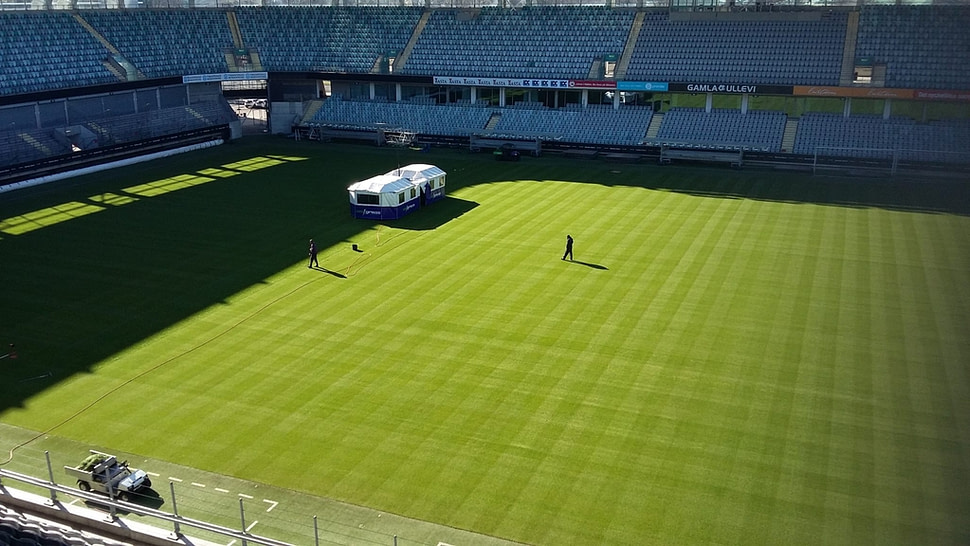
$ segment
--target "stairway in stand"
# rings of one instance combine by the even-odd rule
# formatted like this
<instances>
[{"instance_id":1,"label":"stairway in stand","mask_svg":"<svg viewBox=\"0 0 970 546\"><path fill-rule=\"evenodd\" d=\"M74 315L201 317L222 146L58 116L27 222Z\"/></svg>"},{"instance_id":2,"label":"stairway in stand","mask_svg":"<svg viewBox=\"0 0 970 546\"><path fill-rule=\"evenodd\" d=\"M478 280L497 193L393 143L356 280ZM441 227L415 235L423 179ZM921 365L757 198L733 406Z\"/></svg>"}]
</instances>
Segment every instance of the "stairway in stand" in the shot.
<instances>
[{"instance_id":1,"label":"stairway in stand","mask_svg":"<svg viewBox=\"0 0 970 546\"><path fill-rule=\"evenodd\" d=\"M431 15L431 10L426 10L421 16L409 40L401 54L397 57L395 65L395 72L399 72L405 66L410 55L413 49L428 21Z\"/></svg>"},{"instance_id":2,"label":"stairway in stand","mask_svg":"<svg viewBox=\"0 0 970 546\"><path fill-rule=\"evenodd\" d=\"M793 118L789 118L787 119L782 139L781 152L788 153L792 152L795 142L797 132L798 120Z\"/></svg>"},{"instance_id":3,"label":"stairway in stand","mask_svg":"<svg viewBox=\"0 0 970 546\"><path fill-rule=\"evenodd\" d=\"M649 141L653 139L656 139L660 129L664 115L665 114L659 113L655 113L652 117L651 121L646 133L645 140Z\"/></svg>"},{"instance_id":4,"label":"stairway in stand","mask_svg":"<svg viewBox=\"0 0 970 546\"><path fill-rule=\"evenodd\" d=\"M500 120L502 116L501 112L494 112L489 119L486 124L484 129L488 131L492 130L496 127Z\"/></svg>"}]
</instances>

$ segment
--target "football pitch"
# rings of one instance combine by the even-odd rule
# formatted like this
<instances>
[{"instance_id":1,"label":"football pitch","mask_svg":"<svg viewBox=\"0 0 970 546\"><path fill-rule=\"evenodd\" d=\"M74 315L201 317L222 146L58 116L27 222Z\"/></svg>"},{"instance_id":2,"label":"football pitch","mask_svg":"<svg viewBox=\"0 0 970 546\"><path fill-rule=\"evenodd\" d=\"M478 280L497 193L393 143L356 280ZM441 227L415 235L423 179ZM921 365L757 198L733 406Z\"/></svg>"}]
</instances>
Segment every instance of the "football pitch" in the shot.
<instances>
[{"instance_id":1,"label":"football pitch","mask_svg":"<svg viewBox=\"0 0 970 546\"><path fill-rule=\"evenodd\" d=\"M0 359L0 423L20 436L0 438L3 451L33 438L4 468L15 467L33 443L48 441L85 447L54 455L69 465L90 446L473 533L528 544L967 544L970 532L970 182L813 177L794 173L633 165L546 157L501 164L487 155L448 150L429 153L254 137L229 145L0 196L0 348L15 342L18 359ZM448 172L448 198L401 220L379 223L350 218L346 186L406 163L434 163ZM264 533L274 538L312 545L305 529ZM309 238L318 242L320 269L306 267ZM567 233L575 239L574 261L561 260ZM155 489L168 496L164 473Z\"/></svg>"}]
</instances>

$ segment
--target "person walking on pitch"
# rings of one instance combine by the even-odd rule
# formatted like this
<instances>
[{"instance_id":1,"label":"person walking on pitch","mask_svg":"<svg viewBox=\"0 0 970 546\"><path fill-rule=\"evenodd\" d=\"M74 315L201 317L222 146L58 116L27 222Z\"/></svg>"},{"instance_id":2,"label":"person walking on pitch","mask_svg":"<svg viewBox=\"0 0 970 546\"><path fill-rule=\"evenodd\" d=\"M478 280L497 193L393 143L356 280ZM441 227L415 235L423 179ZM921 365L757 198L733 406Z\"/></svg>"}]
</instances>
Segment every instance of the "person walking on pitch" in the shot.
<instances>
[{"instance_id":1,"label":"person walking on pitch","mask_svg":"<svg viewBox=\"0 0 970 546\"><path fill-rule=\"evenodd\" d=\"M571 235L567 235L565 252L561 260L566 260L567 256L571 262L573 259L573 239Z\"/></svg>"},{"instance_id":2,"label":"person walking on pitch","mask_svg":"<svg viewBox=\"0 0 970 546\"><path fill-rule=\"evenodd\" d=\"M309 259L308 268L315 266L319 267L318 263L317 254L317 248L315 243L313 239L310 239L309 254Z\"/></svg>"}]
</instances>

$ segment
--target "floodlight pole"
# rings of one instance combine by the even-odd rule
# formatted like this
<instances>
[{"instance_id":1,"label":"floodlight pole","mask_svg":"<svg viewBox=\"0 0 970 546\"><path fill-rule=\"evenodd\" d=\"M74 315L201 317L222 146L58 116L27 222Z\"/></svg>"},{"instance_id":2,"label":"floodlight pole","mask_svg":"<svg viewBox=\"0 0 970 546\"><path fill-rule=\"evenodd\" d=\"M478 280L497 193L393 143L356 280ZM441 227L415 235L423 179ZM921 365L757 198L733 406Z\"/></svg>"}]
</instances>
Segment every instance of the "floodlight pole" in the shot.
<instances>
[{"instance_id":1,"label":"floodlight pole","mask_svg":"<svg viewBox=\"0 0 970 546\"><path fill-rule=\"evenodd\" d=\"M314 541L315 546L319 546L318 520L317 516L315 515L313 517L313 521L314 531L315 543Z\"/></svg>"}]
</instances>

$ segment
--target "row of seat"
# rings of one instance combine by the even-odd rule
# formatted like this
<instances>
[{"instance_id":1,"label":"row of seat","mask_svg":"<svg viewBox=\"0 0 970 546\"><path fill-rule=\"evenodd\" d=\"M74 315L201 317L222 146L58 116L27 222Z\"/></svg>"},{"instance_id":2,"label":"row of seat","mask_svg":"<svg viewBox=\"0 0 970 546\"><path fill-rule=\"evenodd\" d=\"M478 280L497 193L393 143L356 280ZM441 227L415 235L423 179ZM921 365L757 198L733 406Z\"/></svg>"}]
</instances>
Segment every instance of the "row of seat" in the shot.
<instances>
[{"instance_id":1,"label":"row of seat","mask_svg":"<svg viewBox=\"0 0 970 546\"><path fill-rule=\"evenodd\" d=\"M888 158L897 153L902 159L962 163L970 162L970 120L953 120L920 124L909 118L895 118L883 119L877 116L854 116L844 117L837 114L810 113L800 117L794 148L794 153L858 157L875 157Z\"/></svg>"},{"instance_id":2,"label":"row of seat","mask_svg":"<svg viewBox=\"0 0 970 546\"><path fill-rule=\"evenodd\" d=\"M406 74L510 77L585 78L597 57L621 53L631 32L635 11L600 7L515 9L485 8L472 18L452 10L433 11L407 62L398 68ZM676 81L698 77L725 81L740 78L754 84L838 84L848 17L840 12L809 21L743 20L679 21L666 12L651 12L644 20L625 78ZM266 70L324 69L351 72L369 72L381 55L404 50L423 11L412 7L352 8L233 7L245 44L257 47ZM856 54L887 65L886 82L888 86L970 89L970 71L962 57L970 48L970 10L965 6L922 6L918 8L867 5L861 12ZM234 45L226 9L196 10L86 10L79 14L148 77L228 71L225 51ZM109 51L67 12L0 13L0 95L118 81L103 65ZM685 74L677 67L697 61L705 71ZM58 65L81 68L83 73L59 72Z\"/></svg>"},{"instance_id":3,"label":"row of seat","mask_svg":"<svg viewBox=\"0 0 970 546\"><path fill-rule=\"evenodd\" d=\"M926 6L888 6L866 5L860 13L859 30L856 45L856 56L872 58L875 62L887 64L886 85L894 87L920 87L966 89L970 88L970 68L966 63L967 53L970 49L970 10L965 6L930 5ZM928 61L939 68L927 76L922 70Z\"/></svg>"},{"instance_id":4,"label":"row of seat","mask_svg":"<svg viewBox=\"0 0 970 546\"><path fill-rule=\"evenodd\" d=\"M766 20L753 25L750 21L719 20L691 22L675 21L663 14L655 14L646 18L639 34L626 76L631 79L656 79L679 81L685 77L681 67L700 64L702 71L688 76L728 81L739 78L766 84L795 84L809 82L816 84L834 85L838 83L841 69L847 18L843 13L811 21L782 21Z\"/></svg>"},{"instance_id":5,"label":"row of seat","mask_svg":"<svg viewBox=\"0 0 970 546\"><path fill-rule=\"evenodd\" d=\"M120 542L89 534L66 526L41 519L24 515L11 508L0 505L0 544L15 546L121 546Z\"/></svg>"},{"instance_id":6,"label":"row of seat","mask_svg":"<svg viewBox=\"0 0 970 546\"><path fill-rule=\"evenodd\" d=\"M403 69L404 73L432 75L446 71L449 75L468 76L571 78L587 77L595 57L607 54L620 54L633 22L633 12L590 8L574 11L567 9L527 9L511 11L492 8L482 10L478 17L466 21L458 13L448 10L434 11L417 41L409 59Z\"/></svg>"},{"instance_id":7,"label":"row of seat","mask_svg":"<svg viewBox=\"0 0 970 546\"><path fill-rule=\"evenodd\" d=\"M665 115L657 136L658 140L664 142L682 142L717 146L727 144L737 147L745 147L767 151L780 152L787 116L784 112L766 111L749 111L743 114L740 110L717 109L707 112L702 108L671 108Z\"/></svg>"},{"instance_id":8,"label":"row of seat","mask_svg":"<svg viewBox=\"0 0 970 546\"><path fill-rule=\"evenodd\" d=\"M95 146L107 146L162 136L195 129L226 124L235 119L235 114L224 100L218 100L124 114L102 110L98 113L78 109L76 105L68 107L71 113L70 124L85 126L96 138ZM70 146L54 137L55 128L67 125L67 120L56 127L26 128L12 128L0 132L0 165L14 165L71 153ZM0 123L7 120L0 114Z\"/></svg>"},{"instance_id":9,"label":"row of seat","mask_svg":"<svg viewBox=\"0 0 970 546\"><path fill-rule=\"evenodd\" d=\"M780 152L788 117L784 112L750 110L746 113L730 109L673 108L665 113L656 138L645 142L644 135L651 122L653 113L650 108L624 106L615 111L610 105L569 106L556 110L529 103L504 108L474 106L470 104L436 105L431 104L330 100L315 114L314 123L345 128L402 128L424 134L460 136L483 131L490 120L498 119L491 133L496 136L537 138L544 140L626 145L651 144L694 148ZM860 115L847 118L837 114L807 113L799 120L794 153L813 154L821 147L826 154L856 157L891 157L895 152L901 159L970 163L970 120L918 123L910 118L889 118Z\"/></svg>"},{"instance_id":10,"label":"row of seat","mask_svg":"<svg viewBox=\"0 0 970 546\"><path fill-rule=\"evenodd\" d=\"M118 81L101 62L108 54L107 49L73 20L69 13L59 12L42 12L34 14L1 14L0 19L0 94L11 94L41 91L57 87L71 87Z\"/></svg>"},{"instance_id":11,"label":"row of seat","mask_svg":"<svg viewBox=\"0 0 970 546\"><path fill-rule=\"evenodd\" d=\"M82 13L83 18L120 51L123 56L131 62L148 77L161 77L174 75L222 72L227 70L224 50L233 46L232 36L225 12L209 10L140 10L136 13L120 10L99 10Z\"/></svg>"},{"instance_id":12,"label":"row of seat","mask_svg":"<svg viewBox=\"0 0 970 546\"><path fill-rule=\"evenodd\" d=\"M248 45L258 48L263 66L271 70L303 70L317 68L351 72L369 72L380 57L389 53L403 51L422 13L419 8L334 8L330 9L298 8L257 8L247 7L235 9L240 31Z\"/></svg>"}]
</instances>

